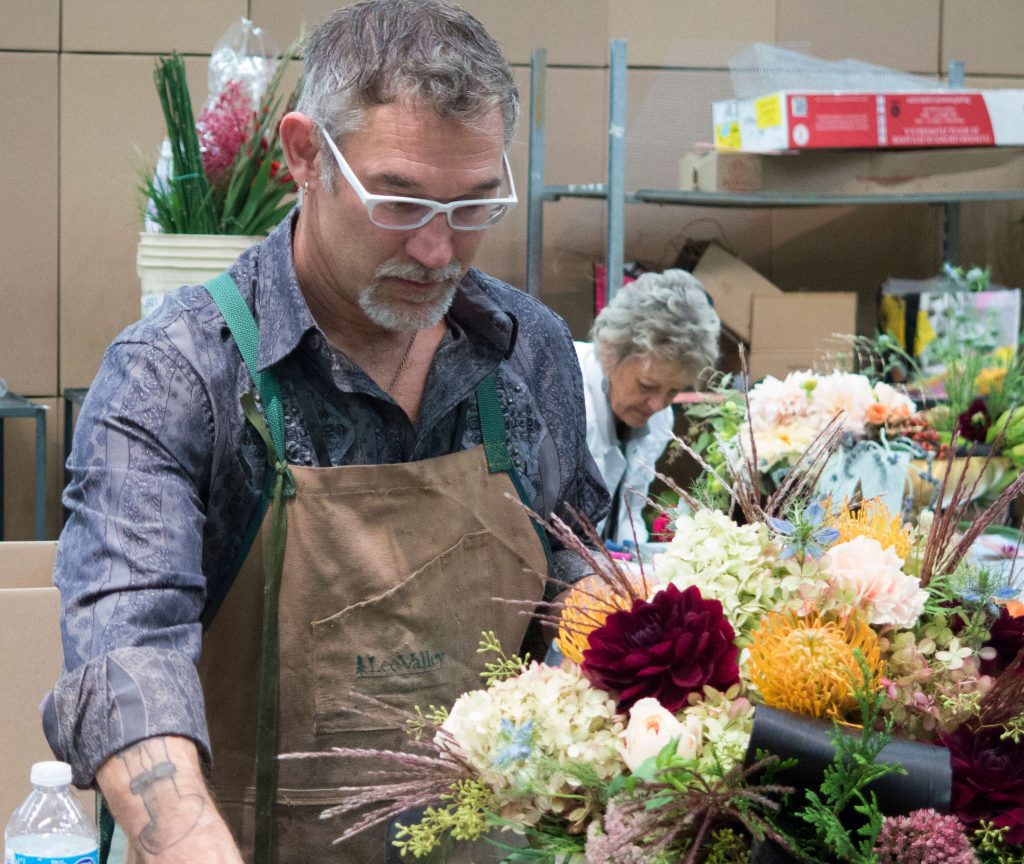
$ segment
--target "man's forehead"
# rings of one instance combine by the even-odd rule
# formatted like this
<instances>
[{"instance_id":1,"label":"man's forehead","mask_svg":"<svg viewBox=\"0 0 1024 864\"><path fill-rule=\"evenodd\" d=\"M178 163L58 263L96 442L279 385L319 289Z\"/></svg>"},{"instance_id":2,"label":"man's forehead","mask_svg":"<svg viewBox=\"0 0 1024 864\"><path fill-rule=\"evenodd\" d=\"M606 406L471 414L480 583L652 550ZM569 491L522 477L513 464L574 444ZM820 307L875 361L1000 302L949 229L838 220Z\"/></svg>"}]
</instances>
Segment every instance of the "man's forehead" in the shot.
<instances>
[{"instance_id":1,"label":"man's forehead","mask_svg":"<svg viewBox=\"0 0 1024 864\"><path fill-rule=\"evenodd\" d=\"M431 103L407 95L389 103L370 106L364 109L362 123L350 134L361 135L387 134L392 131L401 134L416 134L418 138L428 141L432 139L461 140L476 138L484 139L500 149L504 150L504 122L502 114L497 108L479 117L464 118L447 113L442 113Z\"/></svg>"}]
</instances>

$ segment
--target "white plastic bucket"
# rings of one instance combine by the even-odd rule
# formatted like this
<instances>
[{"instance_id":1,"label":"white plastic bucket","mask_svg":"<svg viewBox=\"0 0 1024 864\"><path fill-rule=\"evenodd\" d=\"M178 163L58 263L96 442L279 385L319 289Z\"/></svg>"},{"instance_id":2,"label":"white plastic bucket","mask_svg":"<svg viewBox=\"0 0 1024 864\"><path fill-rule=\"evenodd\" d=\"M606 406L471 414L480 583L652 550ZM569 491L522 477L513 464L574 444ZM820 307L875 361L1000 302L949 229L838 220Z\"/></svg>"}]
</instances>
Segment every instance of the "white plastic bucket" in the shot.
<instances>
[{"instance_id":1,"label":"white plastic bucket","mask_svg":"<svg viewBox=\"0 0 1024 864\"><path fill-rule=\"evenodd\" d=\"M200 284L226 270L246 248L266 238L258 236L232 235L202 235L147 233L139 234L137 257L137 270L141 285L141 312L143 317L157 308L162 302L165 294L184 285Z\"/></svg>"}]
</instances>

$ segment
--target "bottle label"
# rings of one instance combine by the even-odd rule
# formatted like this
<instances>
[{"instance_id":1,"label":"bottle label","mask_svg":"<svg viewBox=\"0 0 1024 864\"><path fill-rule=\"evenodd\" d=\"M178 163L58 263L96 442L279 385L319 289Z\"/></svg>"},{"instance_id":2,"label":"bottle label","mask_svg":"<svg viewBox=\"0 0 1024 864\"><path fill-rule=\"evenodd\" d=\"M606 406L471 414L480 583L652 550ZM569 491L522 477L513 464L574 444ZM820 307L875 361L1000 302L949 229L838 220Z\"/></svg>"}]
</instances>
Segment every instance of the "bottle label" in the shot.
<instances>
[{"instance_id":1,"label":"bottle label","mask_svg":"<svg viewBox=\"0 0 1024 864\"><path fill-rule=\"evenodd\" d=\"M57 856L47 855L41 856L27 855L11 852L7 852L5 864L98 864L98 852L94 851L89 853L66 856Z\"/></svg>"}]
</instances>

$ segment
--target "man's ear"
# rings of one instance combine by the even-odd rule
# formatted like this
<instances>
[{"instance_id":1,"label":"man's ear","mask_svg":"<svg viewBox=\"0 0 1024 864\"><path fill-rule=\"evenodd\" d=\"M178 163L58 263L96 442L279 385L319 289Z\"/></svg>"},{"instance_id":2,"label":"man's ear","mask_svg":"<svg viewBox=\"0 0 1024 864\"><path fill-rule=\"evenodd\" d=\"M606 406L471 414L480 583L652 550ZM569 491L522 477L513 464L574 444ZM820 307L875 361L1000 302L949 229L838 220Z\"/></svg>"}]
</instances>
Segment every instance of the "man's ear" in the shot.
<instances>
[{"instance_id":1,"label":"man's ear","mask_svg":"<svg viewBox=\"0 0 1024 864\"><path fill-rule=\"evenodd\" d=\"M320 165L321 151L317 126L310 117L298 112L290 112L280 120L280 139L289 171L300 189L308 182L317 182L320 175Z\"/></svg>"}]
</instances>

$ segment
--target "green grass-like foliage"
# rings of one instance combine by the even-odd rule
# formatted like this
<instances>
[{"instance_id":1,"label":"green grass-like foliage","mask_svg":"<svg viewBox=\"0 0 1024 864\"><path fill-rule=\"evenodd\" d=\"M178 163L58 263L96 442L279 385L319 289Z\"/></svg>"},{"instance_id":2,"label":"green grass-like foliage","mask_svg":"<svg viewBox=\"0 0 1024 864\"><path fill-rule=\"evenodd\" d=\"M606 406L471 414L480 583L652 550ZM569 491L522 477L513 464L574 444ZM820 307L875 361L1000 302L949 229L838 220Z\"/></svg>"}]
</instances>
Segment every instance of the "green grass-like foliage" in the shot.
<instances>
[{"instance_id":1,"label":"green grass-like foliage","mask_svg":"<svg viewBox=\"0 0 1024 864\"><path fill-rule=\"evenodd\" d=\"M274 162L283 166L284 158L279 135L278 122L283 100L279 90L287 64L282 60L260 101L250 136L241 146L227 174L227 181L214 185L205 173L183 58L177 52L158 58L154 72L154 81L160 101L172 154L171 174L166 183L156 180L150 170L143 176L142 193L152 204L151 217L165 233L239 235L259 235L268 233L292 207L291 202L285 200L296 188L290 176L272 175Z\"/></svg>"}]
</instances>

